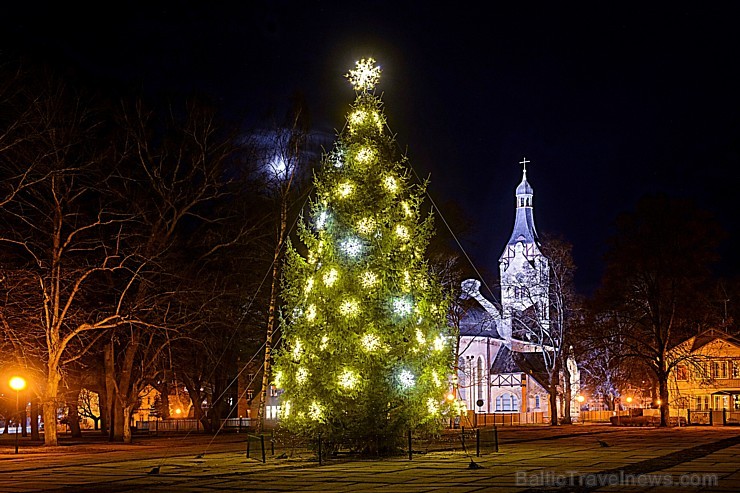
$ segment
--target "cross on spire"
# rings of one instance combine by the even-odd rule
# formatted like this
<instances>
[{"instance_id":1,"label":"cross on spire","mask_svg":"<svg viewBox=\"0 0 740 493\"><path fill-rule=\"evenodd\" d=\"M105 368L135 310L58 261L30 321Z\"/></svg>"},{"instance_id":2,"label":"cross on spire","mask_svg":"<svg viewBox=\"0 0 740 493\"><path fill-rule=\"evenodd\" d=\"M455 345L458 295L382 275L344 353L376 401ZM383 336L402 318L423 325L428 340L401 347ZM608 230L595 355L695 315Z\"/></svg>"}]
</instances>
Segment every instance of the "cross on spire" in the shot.
<instances>
[{"instance_id":1,"label":"cross on spire","mask_svg":"<svg viewBox=\"0 0 740 493\"><path fill-rule=\"evenodd\" d=\"M526 159L526 157L523 157L523 160L518 163L523 165L523 172L526 173L526 164L532 161Z\"/></svg>"}]
</instances>

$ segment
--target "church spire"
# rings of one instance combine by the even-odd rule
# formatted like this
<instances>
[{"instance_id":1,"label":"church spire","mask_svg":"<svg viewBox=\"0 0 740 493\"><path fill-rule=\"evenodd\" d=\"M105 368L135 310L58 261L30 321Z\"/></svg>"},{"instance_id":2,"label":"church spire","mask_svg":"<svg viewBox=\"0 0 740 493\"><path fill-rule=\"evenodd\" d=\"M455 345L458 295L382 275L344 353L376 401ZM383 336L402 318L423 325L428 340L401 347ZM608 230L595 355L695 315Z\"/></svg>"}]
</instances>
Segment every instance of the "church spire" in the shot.
<instances>
[{"instance_id":1,"label":"church spire","mask_svg":"<svg viewBox=\"0 0 740 493\"><path fill-rule=\"evenodd\" d=\"M516 209L515 222L511 237L507 243L507 247L502 258L506 255L506 250L520 242L527 246L532 245L539 246L539 238L534 224L533 213L533 190L527 180L527 173L526 164L532 162L524 158L518 163L523 165L522 176L522 180L515 190L516 202Z\"/></svg>"}]
</instances>

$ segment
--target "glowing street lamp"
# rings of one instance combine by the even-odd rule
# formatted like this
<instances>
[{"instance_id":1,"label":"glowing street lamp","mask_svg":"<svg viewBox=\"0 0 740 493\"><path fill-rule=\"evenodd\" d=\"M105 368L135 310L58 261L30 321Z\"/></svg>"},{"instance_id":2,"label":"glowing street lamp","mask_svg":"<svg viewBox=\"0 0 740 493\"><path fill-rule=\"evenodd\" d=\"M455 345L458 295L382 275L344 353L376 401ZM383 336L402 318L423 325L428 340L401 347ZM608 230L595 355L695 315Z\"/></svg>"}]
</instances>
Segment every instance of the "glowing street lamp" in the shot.
<instances>
[{"instance_id":1,"label":"glowing street lamp","mask_svg":"<svg viewBox=\"0 0 740 493\"><path fill-rule=\"evenodd\" d=\"M19 395L20 391L26 387L26 380L19 376L15 376L10 379L9 384L11 388L16 391L16 412L18 416L18 424L20 424L21 416L19 404ZM20 433L19 426L16 427L15 442L15 454L18 454L18 434Z\"/></svg>"}]
</instances>

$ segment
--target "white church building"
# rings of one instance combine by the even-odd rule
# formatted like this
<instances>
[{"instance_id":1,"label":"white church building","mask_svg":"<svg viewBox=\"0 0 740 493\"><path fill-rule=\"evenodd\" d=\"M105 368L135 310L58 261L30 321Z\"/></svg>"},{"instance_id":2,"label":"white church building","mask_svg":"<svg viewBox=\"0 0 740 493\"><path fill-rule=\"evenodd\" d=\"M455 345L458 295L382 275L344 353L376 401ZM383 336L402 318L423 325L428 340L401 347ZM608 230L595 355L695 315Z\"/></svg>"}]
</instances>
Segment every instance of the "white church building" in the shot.
<instances>
[{"instance_id":1,"label":"white church building","mask_svg":"<svg viewBox=\"0 0 740 493\"><path fill-rule=\"evenodd\" d=\"M462 310L458 321L460 333L458 357L457 396L469 411L487 415L487 421L491 421L491 415L504 414L515 417L517 422L549 421L550 413L547 388L548 374L544 356L552 354L551 349L537 343L536 331L546 331L550 329L549 300L549 260L543 255L533 216L533 190L527 180L525 158L522 181L516 189L516 210L513 231L499 259L500 285L500 303L492 302L481 293L481 281L470 278L462 282ZM575 400L579 390L580 378L575 361L571 359L567 362L571 373L571 417L576 421L580 406ZM558 415L562 417L562 400L559 400Z\"/></svg>"}]
</instances>

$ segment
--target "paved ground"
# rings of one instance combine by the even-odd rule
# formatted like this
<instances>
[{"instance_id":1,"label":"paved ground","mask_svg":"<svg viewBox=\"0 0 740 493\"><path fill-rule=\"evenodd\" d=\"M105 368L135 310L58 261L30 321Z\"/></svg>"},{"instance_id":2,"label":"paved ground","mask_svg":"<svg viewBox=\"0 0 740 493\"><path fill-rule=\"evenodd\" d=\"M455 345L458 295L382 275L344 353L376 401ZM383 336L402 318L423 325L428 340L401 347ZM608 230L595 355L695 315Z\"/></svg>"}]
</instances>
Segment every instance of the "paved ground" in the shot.
<instances>
[{"instance_id":1,"label":"paved ground","mask_svg":"<svg viewBox=\"0 0 740 493\"><path fill-rule=\"evenodd\" d=\"M269 449L264 465L259 452L246 459L244 435L155 437L139 439L133 445L111 444L93 438L74 443L64 439L63 446L52 448L33 446L21 439L20 453L15 456L11 440L0 440L0 492L178 492L274 492L315 491L360 493L374 491L393 492L636 491L695 491L732 492L740 490L740 427L697 427L666 429L623 428L595 425L575 425L559 427L507 427L498 429L499 453L494 451L491 432L483 432L480 456L476 456L475 441L468 439L465 451L459 441L449 443L445 450L431 451L419 443L411 461L407 456L381 460L334 459L320 465L314 456L277 449L274 456ZM284 451L288 458L279 458Z\"/></svg>"}]
</instances>

